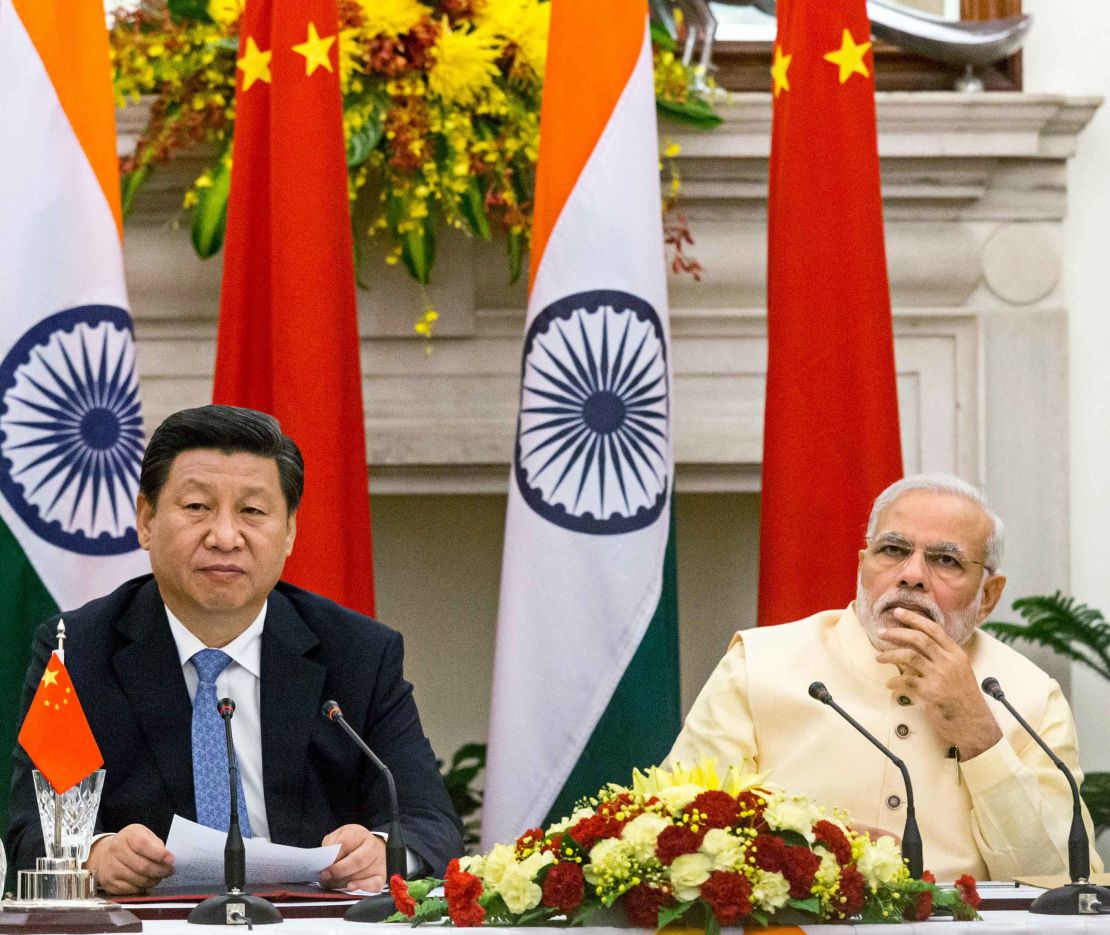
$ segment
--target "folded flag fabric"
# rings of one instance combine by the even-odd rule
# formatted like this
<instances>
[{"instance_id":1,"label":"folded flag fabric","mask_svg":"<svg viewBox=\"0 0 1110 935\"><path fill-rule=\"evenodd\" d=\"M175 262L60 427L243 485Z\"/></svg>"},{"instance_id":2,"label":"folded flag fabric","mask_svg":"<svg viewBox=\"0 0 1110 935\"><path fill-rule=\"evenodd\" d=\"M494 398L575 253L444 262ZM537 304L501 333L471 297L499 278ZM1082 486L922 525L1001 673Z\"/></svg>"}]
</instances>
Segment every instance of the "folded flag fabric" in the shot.
<instances>
[{"instance_id":1,"label":"folded flag fabric","mask_svg":"<svg viewBox=\"0 0 1110 935\"><path fill-rule=\"evenodd\" d=\"M37 768L57 792L63 793L102 765L103 758L74 688L69 674L60 655L54 651L48 662L18 736L19 742Z\"/></svg>"}]
</instances>

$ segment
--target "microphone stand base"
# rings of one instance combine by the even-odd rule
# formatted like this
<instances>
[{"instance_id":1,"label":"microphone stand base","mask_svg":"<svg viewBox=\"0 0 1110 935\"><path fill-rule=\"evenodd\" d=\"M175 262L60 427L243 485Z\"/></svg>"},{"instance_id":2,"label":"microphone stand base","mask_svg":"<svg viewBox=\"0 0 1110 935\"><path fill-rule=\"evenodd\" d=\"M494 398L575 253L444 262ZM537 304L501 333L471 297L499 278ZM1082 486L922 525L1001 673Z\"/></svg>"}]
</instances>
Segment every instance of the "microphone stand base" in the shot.
<instances>
[{"instance_id":1,"label":"microphone stand base","mask_svg":"<svg viewBox=\"0 0 1110 935\"><path fill-rule=\"evenodd\" d=\"M271 924L283 922L283 918L277 908L270 902L260 897L240 892L229 892L224 894L210 897L196 906L189 915L187 921L192 924L223 925L248 925L248 919L251 925Z\"/></svg>"},{"instance_id":2,"label":"microphone stand base","mask_svg":"<svg viewBox=\"0 0 1110 935\"><path fill-rule=\"evenodd\" d=\"M397 911L395 903L389 891L380 893L365 897L349 909L344 916L345 921L371 923L380 923Z\"/></svg>"},{"instance_id":3,"label":"microphone stand base","mask_svg":"<svg viewBox=\"0 0 1110 935\"><path fill-rule=\"evenodd\" d=\"M1075 915L1102 914L1101 906L1110 911L1110 889L1085 882L1077 882L1054 888L1040 895L1030 906L1028 911L1032 913L1062 915Z\"/></svg>"}]
</instances>

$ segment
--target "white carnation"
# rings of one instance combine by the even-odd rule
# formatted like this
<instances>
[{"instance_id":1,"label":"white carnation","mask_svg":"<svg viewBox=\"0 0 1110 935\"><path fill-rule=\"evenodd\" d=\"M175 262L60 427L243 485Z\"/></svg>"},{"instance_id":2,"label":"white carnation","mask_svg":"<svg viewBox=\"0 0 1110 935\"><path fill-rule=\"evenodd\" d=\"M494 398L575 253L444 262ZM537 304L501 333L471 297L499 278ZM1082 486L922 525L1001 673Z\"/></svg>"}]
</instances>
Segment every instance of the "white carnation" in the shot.
<instances>
[{"instance_id":1,"label":"white carnation","mask_svg":"<svg viewBox=\"0 0 1110 935\"><path fill-rule=\"evenodd\" d=\"M752 885L752 893L751 900L754 907L765 910L775 910L784 907L789 899L790 886L783 874L777 872L771 873L756 869Z\"/></svg>"},{"instance_id":2,"label":"white carnation","mask_svg":"<svg viewBox=\"0 0 1110 935\"><path fill-rule=\"evenodd\" d=\"M525 865L514 863L507 868L496 886L497 893L501 896L510 912L521 913L538 906L543 895L540 886L535 883L533 874L529 872Z\"/></svg>"},{"instance_id":3,"label":"white carnation","mask_svg":"<svg viewBox=\"0 0 1110 935\"><path fill-rule=\"evenodd\" d=\"M504 875L510 867L516 865L515 850L511 845L499 844L494 847L486 857L482 877L484 881L496 888Z\"/></svg>"},{"instance_id":4,"label":"white carnation","mask_svg":"<svg viewBox=\"0 0 1110 935\"><path fill-rule=\"evenodd\" d=\"M804 836L811 845L815 841L812 826L824 816L821 809L804 797L796 796L775 796L770 801L764 813L764 819L772 829L783 831L794 831Z\"/></svg>"},{"instance_id":5,"label":"white carnation","mask_svg":"<svg viewBox=\"0 0 1110 935\"><path fill-rule=\"evenodd\" d=\"M658 791L656 795L668 810L674 815L679 815L698 795L704 791L703 787L695 784L673 785Z\"/></svg>"},{"instance_id":6,"label":"white carnation","mask_svg":"<svg viewBox=\"0 0 1110 935\"><path fill-rule=\"evenodd\" d=\"M486 858L482 855L465 855L459 858L459 867L461 871L470 873L480 877L483 877L486 862Z\"/></svg>"},{"instance_id":7,"label":"white carnation","mask_svg":"<svg viewBox=\"0 0 1110 935\"><path fill-rule=\"evenodd\" d=\"M663 830L671 825L670 821L657 813L653 812L644 812L628 823L622 830L621 838L629 844L632 848L635 860L640 863L644 863L654 858L658 837Z\"/></svg>"},{"instance_id":8,"label":"white carnation","mask_svg":"<svg viewBox=\"0 0 1110 935\"><path fill-rule=\"evenodd\" d=\"M594 885L611 883L628 877L631 873L633 849L631 844L621 839L613 838L606 838L594 845L589 854L589 862L583 869L586 880Z\"/></svg>"},{"instance_id":9,"label":"white carnation","mask_svg":"<svg viewBox=\"0 0 1110 935\"><path fill-rule=\"evenodd\" d=\"M700 847L700 851L712 859L712 868L716 871L731 871L739 869L744 861L744 854L741 842L733 835L722 829L714 828L707 832Z\"/></svg>"},{"instance_id":10,"label":"white carnation","mask_svg":"<svg viewBox=\"0 0 1110 935\"><path fill-rule=\"evenodd\" d=\"M700 897L700 887L709 877L712 867L710 858L700 853L681 855L674 860L668 869L668 876L674 888L676 898L682 901L691 901Z\"/></svg>"},{"instance_id":11,"label":"white carnation","mask_svg":"<svg viewBox=\"0 0 1110 935\"><path fill-rule=\"evenodd\" d=\"M892 883L901 875L905 867L899 846L892 836L885 835L872 842L865 839L862 853L856 865L870 887L877 887Z\"/></svg>"}]
</instances>

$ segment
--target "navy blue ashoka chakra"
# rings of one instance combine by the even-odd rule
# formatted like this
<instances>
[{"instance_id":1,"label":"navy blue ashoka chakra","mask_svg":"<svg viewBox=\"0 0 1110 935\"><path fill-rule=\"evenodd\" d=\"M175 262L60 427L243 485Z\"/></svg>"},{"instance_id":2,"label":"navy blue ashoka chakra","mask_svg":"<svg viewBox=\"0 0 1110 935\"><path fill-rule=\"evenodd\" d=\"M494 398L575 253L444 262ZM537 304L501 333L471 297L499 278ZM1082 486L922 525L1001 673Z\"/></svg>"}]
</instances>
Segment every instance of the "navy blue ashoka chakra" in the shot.
<instances>
[{"instance_id":1,"label":"navy blue ashoka chakra","mask_svg":"<svg viewBox=\"0 0 1110 935\"><path fill-rule=\"evenodd\" d=\"M17 342L0 365L0 491L27 526L36 534L54 546L85 555L118 555L138 548L134 519L134 505L144 444L130 315L119 307L92 305L69 309L42 320Z\"/></svg>"},{"instance_id":2,"label":"navy blue ashoka chakra","mask_svg":"<svg viewBox=\"0 0 1110 935\"><path fill-rule=\"evenodd\" d=\"M670 406L666 335L658 315L646 300L615 289L572 294L553 303L537 315L527 332L523 349L521 406L515 450L514 473L519 491L535 513L562 528L590 534L622 534L647 527L660 517L670 491Z\"/></svg>"}]
</instances>

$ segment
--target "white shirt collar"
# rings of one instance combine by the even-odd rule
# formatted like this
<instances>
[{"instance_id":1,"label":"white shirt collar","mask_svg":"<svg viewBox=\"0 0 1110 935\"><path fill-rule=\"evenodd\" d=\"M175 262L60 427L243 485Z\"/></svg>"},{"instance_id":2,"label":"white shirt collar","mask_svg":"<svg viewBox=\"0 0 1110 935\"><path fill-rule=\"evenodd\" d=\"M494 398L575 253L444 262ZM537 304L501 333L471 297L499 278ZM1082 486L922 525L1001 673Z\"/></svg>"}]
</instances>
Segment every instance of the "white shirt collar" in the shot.
<instances>
[{"instance_id":1,"label":"white shirt collar","mask_svg":"<svg viewBox=\"0 0 1110 935\"><path fill-rule=\"evenodd\" d=\"M268 601L263 606L255 620L237 637L226 645L219 648L235 662L256 677L260 677L261 638L268 606ZM164 607L182 667L186 666L194 654L208 647L182 623L177 619L168 606Z\"/></svg>"}]
</instances>

